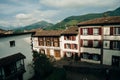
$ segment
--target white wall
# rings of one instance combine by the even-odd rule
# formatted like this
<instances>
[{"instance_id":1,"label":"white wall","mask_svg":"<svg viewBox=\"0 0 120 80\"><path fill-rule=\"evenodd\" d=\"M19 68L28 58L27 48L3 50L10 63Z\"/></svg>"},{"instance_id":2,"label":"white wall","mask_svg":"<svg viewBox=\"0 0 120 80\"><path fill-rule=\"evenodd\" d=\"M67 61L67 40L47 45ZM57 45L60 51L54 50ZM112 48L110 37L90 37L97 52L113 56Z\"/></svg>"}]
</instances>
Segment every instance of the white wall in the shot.
<instances>
[{"instance_id":1,"label":"white wall","mask_svg":"<svg viewBox=\"0 0 120 80\"><path fill-rule=\"evenodd\" d=\"M26 56L25 62L25 66L26 72L24 74L24 80L27 80L32 77L34 73L33 74L33 69L30 65L32 62L32 57L31 42L31 34L26 34L22 35L15 36L5 37L1 37L0 40L0 58L5 57L10 55L15 54L19 52L20 52L24 55ZM10 47L10 45L9 41L11 41L14 40L15 42L15 47Z\"/></svg>"},{"instance_id":2,"label":"white wall","mask_svg":"<svg viewBox=\"0 0 120 80\"><path fill-rule=\"evenodd\" d=\"M115 56L120 56L120 51L118 50L105 50L104 48L104 50L103 54L104 52L103 57L103 64L110 65L112 65L112 58L113 54Z\"/></svg>"}]
</instances>

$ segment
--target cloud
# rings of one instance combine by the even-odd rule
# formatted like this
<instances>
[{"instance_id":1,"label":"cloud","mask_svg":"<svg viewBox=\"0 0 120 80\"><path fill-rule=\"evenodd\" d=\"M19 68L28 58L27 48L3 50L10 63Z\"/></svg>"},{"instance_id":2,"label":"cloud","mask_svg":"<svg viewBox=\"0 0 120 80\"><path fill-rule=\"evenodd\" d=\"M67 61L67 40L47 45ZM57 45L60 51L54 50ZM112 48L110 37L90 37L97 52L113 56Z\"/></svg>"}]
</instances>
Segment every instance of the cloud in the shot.
<instances>
[{"instance_id":1,"label":"cloud","mask_svg":"<svg viewBox=\"0 0 120 80\"><path fill-rule=\"evenodd\" d=\"M18 19L26 19L31 17L31 15L29 14L19 13L21 14L17 14L16 17Z\"/></svg>"},{"instance_id":2,"label":"cloud","mask_svg":"<svg viewBox=\"0 0 120 80\"><path fill-rule=\"evenodd\" d=\"M48 6L60 8L78 8L82 7L86 6L84 7L89 6L87 7L92 6L93 6L96 7L94 6L100 7L98 6L103 7L108 6L112 6L116 4L119 4L120 1L118 0L81 0L83 1L79 0L40 0L40 3L45 5Z\"/></svg>"}]
</instances>

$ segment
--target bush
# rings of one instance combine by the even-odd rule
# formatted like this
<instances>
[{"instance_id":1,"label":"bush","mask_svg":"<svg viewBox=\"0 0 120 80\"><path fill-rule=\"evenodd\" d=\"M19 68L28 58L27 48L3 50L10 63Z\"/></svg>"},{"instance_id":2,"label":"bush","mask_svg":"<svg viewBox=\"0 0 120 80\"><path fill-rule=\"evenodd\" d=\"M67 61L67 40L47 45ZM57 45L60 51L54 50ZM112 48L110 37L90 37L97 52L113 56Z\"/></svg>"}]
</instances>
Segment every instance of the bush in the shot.
<instances>
[{"instance_id":1,"label":"bush","mask_svg":"<svg viewBox=\"0 0 120 80\"><path fill-rule=\"evenodd\" d=\"M47 78L45 79L48 80L66 80L66 72L64 68L55 68L52 74Z\"/></svg>"}]
</instances>

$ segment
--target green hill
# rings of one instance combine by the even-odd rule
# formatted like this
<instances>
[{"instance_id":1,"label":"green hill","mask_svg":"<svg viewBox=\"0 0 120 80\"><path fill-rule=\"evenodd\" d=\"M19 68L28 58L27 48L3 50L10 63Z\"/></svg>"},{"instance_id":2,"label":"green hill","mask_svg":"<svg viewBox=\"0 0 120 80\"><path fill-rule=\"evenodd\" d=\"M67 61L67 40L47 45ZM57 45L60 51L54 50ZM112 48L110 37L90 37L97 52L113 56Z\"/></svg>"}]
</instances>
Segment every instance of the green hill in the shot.
<instances>
[{"instance_id":1,"label":"green hill","mask_svg":"<svg viewBox=\"0 0 120 80\"><path fill-rule=\"evenodd\" d=\"M44 28L47 29L56 29L54 30L59 29L65 29L65 27L69 27L70 26L75 25L79 22L80 22L92 19L97 18L109 16L120 16L120 7L116 9L116 10L104 12L105 13L97 13L89 14L78 16L71 16L67 18L66 18L62 21L48 28Z\"/></svg>"}]
</instances>

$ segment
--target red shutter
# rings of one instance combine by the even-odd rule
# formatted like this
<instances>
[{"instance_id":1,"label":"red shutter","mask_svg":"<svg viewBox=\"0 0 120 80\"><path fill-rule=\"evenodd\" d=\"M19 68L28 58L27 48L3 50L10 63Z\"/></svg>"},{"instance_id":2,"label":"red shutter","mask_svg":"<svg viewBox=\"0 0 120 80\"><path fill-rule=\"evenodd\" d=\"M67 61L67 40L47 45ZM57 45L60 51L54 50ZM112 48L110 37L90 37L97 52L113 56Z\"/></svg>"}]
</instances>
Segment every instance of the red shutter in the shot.
<instances>
[{"instance_id":1,"label":"red shutter","mask_svg":"<svg viewBox=\"0 0 120 80\"><path fill-rule=\"evenodd\" d=\"M83 29L81 27L80 29L80 33L82 36L83 33Z\"/></svg>"},{"instance_id":2,"label":"red shutter","mask_svg":"<svg viewBox=\"0 0 120 80\"><path fill-rule=\"evenodd\" d=\"M89 35L93 35L93 28L88 28L88 33Z\"/></svg>"},{"instance_id":3,"label":"red shutter","mask_svg":"<svg viewBox=\"0 0 120 80\"><path fill-rule=\"evenodd\" d=\"M102 33L102 28L99 28L99 35L103 34Z\"/></svg>"},{"instance_id":4,"label":"red shutter","mask_svg":"<svg viewBox=\"0 0 120 80\"><path fill-rule=\"evenodd\" d=\"M76 40L76 36L72 36L72 39L73 41Z\"/></svg>"},{"instance_id":5,"label":"red shutter","mask_svg":"<svg viewBox=\"0 0 120 80\"><path fill-rule=\"evenodd\" d=\"M70 46L70 49L73 49L73 44L70 44L71 48Z\"/></svg>"},{"instance_id":6,"label":"red shutter","mask_svg":"<svg viewBox=\"0 0 120 80\"><path fill-rule=\"evenodd\" d=\"M64 48L66 48L66 44L64 44Z\"/></svg>"},{"instance_id":7,"label":"red shutter","mask_svg":"<svg viewBox=\"0 0 120 80\"><path fill-rule=\"evenodd\" d=\"M66 40L66 36L64 36L64 40Z\"/></svg>"},{"instance_id":8,"label":"red shutter","mask_svg":"<svg viewBox=\"0 0 120 80\"><path fill-rule=\"evenodd\" d=\"M111 27L110 28L110 35L113 35L113 31L115 31L113 29L115 28Z\"/></svg>"},{"instance_id":9,"label":"red shutter","mask_svg":"<svg viewBox=\"0 0 120 80\"><path fill-rule=\"evenodd\" d=\"M89 40L88 42L88 46L91 47L93 46L93 40Z\"/></svg>"},{"instance_id":10,"label":"red shutter","mask_svg":"<svg viewBox=\"0 0 120 80\"><path fill-rule=\"evenodd\" d=\"M80 40L80 44L82 48L83 45L83 40Z\"/></svg>"}]
</instances>

